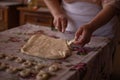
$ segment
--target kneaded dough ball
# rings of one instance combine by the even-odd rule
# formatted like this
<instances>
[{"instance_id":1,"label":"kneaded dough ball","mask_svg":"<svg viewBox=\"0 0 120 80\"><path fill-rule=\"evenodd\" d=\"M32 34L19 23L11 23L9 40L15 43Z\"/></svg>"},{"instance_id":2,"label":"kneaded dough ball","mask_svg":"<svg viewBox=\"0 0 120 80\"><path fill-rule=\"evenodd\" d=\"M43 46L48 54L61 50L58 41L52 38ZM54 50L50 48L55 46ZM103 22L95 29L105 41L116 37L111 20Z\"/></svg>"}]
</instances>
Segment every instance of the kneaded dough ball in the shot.
<instances>
[{"instance_id":1,"label":"kneaded dough ball","mask_svg":"<svg viewBox=\"0 0 120 80\"><path fill-rule=\"evenodd\" d=\"M16 71L22 71L26 69L26 68L19 66L15 68L18 70Z\"/></svg>"},{"instance_id":2,"label":"kneaded dough ball","mask_svg":"<svg viewBox=\"0 0 120 80\"><path fill-rule=\"evenodd\" d=\"M15 62L19 63L23 63L24 61L25 60L19 57L15 59Z\"/></svg>"},{"instance_id":3,"label":"kneaded dough ball","mask_svg":"<svg viewBox=\"0 0 120 80\"><path fill-rule=\"evenodd\" d=\"M37 66L40 68L44 68L46 66L42 63L38 63Z\"/></svg>"},{"instance_id":4,"label":"kneaded dough ball","mask_svg":"<svg viewBox=\"0 0 120 80\"><path fill-rule=\"evenodd\" d=\"M1 54L0 52L0 59L6 58L5 57L6 55L5 54Z\"/></svg>"},{"instance_id":5,"label":"kneaded dough ball","mask_svg":"<svg viewBox=\"0 0 120 80\"><path fill-rule=\"evenodd\" d=\"M34 65L38 64L37 63L37 61L33 60L28 60Z\"/></svg>"},{"instance_id":6,"label":"kneaded dough ball","mask_svg":"<svg viewBox=\"0 0 120 80\"><path fill-rule=\"evenodd\" d=\"M44 71L41 71L37 74L36 79L37 80L48 80L50 78L50 74Z\"/></svg>"},{"instance_id":7,"label":"kneaded dough ball","mask_svg":"<svg viewBox=\"0 0 120 80\"><path fill-rule=\"evenodd\" d=\"M40 64L34 65L32 69L33 73L37 73L46 66L43 65L45 64L38 63Z\"/></svg>"},{"instance_id":8,"label":"kneaded dough ball","mask_svg":"<svg viewBox=\"0 0 120 80\"><path fill-rule=\"evenodd\" d=\"M23 63L22 66L23 67L31 67L32 66L32 62L31 61L27 61Z\"/></svg>"},{"instance_id":9,"label":"kneaded dough ball","mask_svg":"<svg viewBox=\"0 0 120 80\"><path fill-rule=\"evenodd\" d=\"M44 65L42 64L37 64L33 66L32 69L32 73L36 74L37 73L43 68L44 68Z\"/></svg>"},{"instance_id":10,"label":"kneaded dough ball","mask_svg":"<svg viewBox=\"0 0 120 80\"><path fill-rule=\"evenodd\" d=\"M45 67L43 66L45 65L38 66L40 65L38 65L34 66L35 71L36 70L39 70Z\"/></svg>"},{"instance_id":11,"label":"kneaded dough ball","mask_svg":"<svg viewBox=\"0 0 120 80\"><path fill-rule=\"evenodd\" d=\"M10 68L6 69L6 72L11 73L15 73L19 71L17 68L13 67L8 67Z\"/></svg>"},{"instance_id":12,"label":"kneaded dough ball","mask_svg":"<svg viewBox=\"0 0 120 80\"><path fill-rule=\"evenodd\" d=\"M16 57L12 55L8 55L10 56L6 56L5 59L8 60L14 60Z\"/></svg>"},{"instance_id":13,"label":"kneaded dough ball","mask_svg":"<svg viewBox=\"0 0 120 80\"><path fill-rule=\"evenodd\" d=\"M50 72L55 72L59 70L60 68L58 64L54 64L52 65L48 68Z\"/></svg>"},{"instance_id":14,"label":"kneaded dough ball","mask_svg":"<svg viewBox=\"0 0 120 80\"><path fill-rule=\"evenodd\" d=\"M30 69L26 69L21 71L20 70L19 75L22 77L26 77L30 76L31 72L31 70Z\"/></svg>"},{"instance_id":15,"label":"kneaded dough ball","mask_svg":"<svg viewBox=\"0 0 120 80\"><path fill-rule=\"evenodd\" d=\"M4 69L8 68L8 64L2 63L0 65L0 70L6 70Z\"/></svg>"}]
</instances>

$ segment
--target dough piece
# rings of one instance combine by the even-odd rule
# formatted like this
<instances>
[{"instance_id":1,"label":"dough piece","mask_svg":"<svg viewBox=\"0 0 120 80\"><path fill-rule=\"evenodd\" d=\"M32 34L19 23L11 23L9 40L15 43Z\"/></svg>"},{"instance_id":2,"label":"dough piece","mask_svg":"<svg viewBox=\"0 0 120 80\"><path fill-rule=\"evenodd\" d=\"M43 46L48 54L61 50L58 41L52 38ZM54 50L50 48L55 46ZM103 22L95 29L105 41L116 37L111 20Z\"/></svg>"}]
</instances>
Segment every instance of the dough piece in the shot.
<instances>
[{"instance_id":1,"label":"dough piece","mask_svg":"<svg viewBox=\"0 0 120 80\"><path fill-rule=\"evenodd\" d=\"M6 69L6 72L11 73L15 73L19 71L17 68L13 67L8 67L10 68Z\"/></svg>"},{"instance_id":2,"label":"dough piece","mask_svg":"<svg viewBox=\"0 0 120 80\"><path fill-rule=\"evenodd\" d=\"M34 64L31 63L33 62L27 61L23 63L22 66L23 67L30 67Z\"/></svg>"},{"instance_id":3,"label":"dough piece","mask_svg":"<svg viewBox=\"0 0 120 80\"><path fill-rule=\"evenodd\" d=\"M32 59L30 60L29 61L34 65L38 64L36 63L38 62Z\"/></svg>"},{"instance_id":4,"label":"dough piece","mask_svg":"<svg viewBox=\"0 0 120 80\"><path fill-rule=\"evenodd\" d=\"M50 78L50 74L46 72L41 70L37 75L36 78L36 80L48 80Z\"/></svg>"},{"instance_id":5,"label":"dough piece","mask_svg":"<svg viewBox=\"0 0 120 80\"><path fill-rule=\"evenodd\" d=\"M77 49L81 49L82 48L81 45L77 44L74 44L74 40L75 42L74 38L73 40L67 41L67 44L72 51L76 50Z\"/></svg>"},{"instance_id":6,"label":"dough piece","mask_svg":"<svg viewBox=\"0 0 120 80\"><path fill-rule=\"evenodd\" d=\"M40 63L39 63L32 68L33 73L37 73L46 66Z\"/></svg>"},{"instance_id":7,"label":"dough piece","mask_svg":"<svg viewBox=\"0 0 120 80\"><path fill-rule=\"evenodd\" d=\"M36 65L34 68L35 70L39 70L45 67L43 64L38 64L40 65Z\"/></svg>"},{"instance_id":8,"label":"dough piece","mask_svg":"<svg viewBox=\"0 0 120 80\"><path fill-rule=\"evenodd\" d=\"M74 40L75 39L68 41L67 39L67 43L70 47L71 44L73 44Z\"/></svg>"},{"instance_id":9,"label":"dough piece","mask_svg":"<svg viewBox=\"0 0 120 80\"><path fill-rule=\"evenodd\" d=\"M19 71L25 70L24 69L26 68L24 68L20 66L15 68Z\"/></svg>"},{"instance_id":10,"label":"dough piece","mask_svg":"<svg viewBox=\"0 0 120 80\"><path fill-rule=\"evenodd\" d=\"M5 59L8 60L12 60L16 59L16 57L12 55L8 55L10 56L6 56Z\"/></svg>"},{"instance_id":11,"label":"dough piece","mask_svg":"<svg viewBox=\"0 0 120 80\"><path fill-rule=\"evenodd\" d=\"M19 75L22 77L26 77L30 76L31 72L31 70L30 69L26 69L22 71L20 71Z\"/></svg>"},{"instance_id":12,"label":"dough piece","mask_svg":"<svg viewBox=\"0 0 120 80\"><path fill-rule=\"evenodd\" d=\"M57 64L54 64L52 65L47 69L51 72L55 72L59 70L60 68L61 67Z\"/></svg>"},{"instance_id":13,"label":"dough piece","mask_svg":"<svg viewBox=\"0 0 120 80\"><path fill-rule=\"evenodd\" d=\"M19 63L23 63L25 61L21 58L19 57L15 59L15 62Z\"/></svg>"},{"instance_id":14,"label":"dough piece","mask_svg":"<svg viewBox=\"0 0 120 80\"><path fill-rule=\"evenodd\" d=\"M6 70L4 69L8 68L8 64L2 63L0 65L0 70Z\"/></svg>"},{"instance_id":15,"label":"dough piece","mask_svg":"<svg viewBox=\"0 0 120 80\"><path fill-rule=\"evenodd\" d=\"M37 56L42 58L53 59L62 59L67 57L71 55L71 53L70 48L69 50L67 43L66 45L66 40L52 38L44 35L36 34L37 35L33 35L28 41L21 49L21 52L34 56Z\"/></svg>"},{"instance_id":16,"label":"dough piece","mask_svg":"<svg viewBox=\"0 0 120 80\"><path fill-rule=\"evenodd\" d=\"M5 54L1 54L0 52L0 59L6 58L5 57L6 55Z\"/></svg>"},{"instance_id":17,"label":"dough piece","mask_svg":"<svg viewBox=\"0 0 120 80\"><path fill-rule=\"evenodd\" d=\"M72 50L73 49L72 46L74 43L73 44L74 40L75 39L68 41L67 42L68 47Z\"/></svg>"}]
</instances>

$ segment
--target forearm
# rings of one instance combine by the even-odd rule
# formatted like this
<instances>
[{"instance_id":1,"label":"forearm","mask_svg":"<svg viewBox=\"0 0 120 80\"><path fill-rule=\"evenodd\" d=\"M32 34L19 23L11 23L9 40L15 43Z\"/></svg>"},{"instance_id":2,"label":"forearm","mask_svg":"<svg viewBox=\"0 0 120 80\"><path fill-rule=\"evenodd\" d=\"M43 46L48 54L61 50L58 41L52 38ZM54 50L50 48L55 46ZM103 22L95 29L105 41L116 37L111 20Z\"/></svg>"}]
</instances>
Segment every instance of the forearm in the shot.
<instances>
[{"instance_id":1,"label":"forearm","mask_svg":"<svg viewBox=\"0 0 120 80\"><path fill-rule=\"evenodd\" d=\"M58 0L44 0L44 1L49 9L50 9L50 11L52 14L54 16L58 14L64 13L63 12L63 11L60 5L60 1Z\"/></svg>"},{"instance_id":2,"label":"forearm","mask_svg":"<svg viewBox=\"0 0 120 80\"><path fill-rule=\"evenodd\" d=\"M95 17L95 18L92 19L88 24L92 25L91 26L90 30L91 29L94 31L100 27L104 25L111 20L114 15L115 15L116 11L114 7L108 5L104 7Z\"/></svg>"}]
</instances>

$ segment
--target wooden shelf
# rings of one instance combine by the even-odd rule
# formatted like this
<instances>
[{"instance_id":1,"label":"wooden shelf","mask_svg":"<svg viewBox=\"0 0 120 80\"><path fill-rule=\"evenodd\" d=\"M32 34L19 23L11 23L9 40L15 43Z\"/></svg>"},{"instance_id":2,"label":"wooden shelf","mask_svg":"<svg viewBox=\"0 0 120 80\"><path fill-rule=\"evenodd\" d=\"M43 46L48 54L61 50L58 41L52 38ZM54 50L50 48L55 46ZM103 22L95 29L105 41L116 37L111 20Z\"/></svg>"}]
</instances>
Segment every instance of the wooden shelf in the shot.
<instances>
[{"instance_id":1,"label":"wooden shelf","mask_svg":"<svg viewBox=\"0 0 120 80\"><path fill-rule=\"evenodd\" d=\"M53 26L52 21L53 23L53 18L51 14L47 8L42 8L42 7L38 9L34 10L35 9L30 9L26 7L19 7L18 9L20 12L20 25L27 24L25 23L30 23L44 26L51 26L49 27Z\"/></svg>"},{"instance_id":2,"label":"wooden shelf","mask_svg":"<svg viewBox=\"0 0 120 80\"><path fill-rule=\"evenodd\" d=\"M0 5L0 31L15 27L19 26L19 11L17 9L18 6L21 6L21 4L17 3L8 2L10 3L6 2L2 2Z\"/></svg>"}]
</instances>

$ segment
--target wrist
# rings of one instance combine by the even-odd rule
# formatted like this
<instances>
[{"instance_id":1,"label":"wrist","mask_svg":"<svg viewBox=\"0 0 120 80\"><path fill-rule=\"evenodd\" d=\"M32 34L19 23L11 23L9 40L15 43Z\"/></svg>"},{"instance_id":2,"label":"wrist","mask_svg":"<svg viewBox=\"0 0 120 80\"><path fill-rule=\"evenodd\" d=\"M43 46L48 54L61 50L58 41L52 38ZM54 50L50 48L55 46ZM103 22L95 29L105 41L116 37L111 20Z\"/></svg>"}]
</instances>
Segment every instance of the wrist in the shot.
<instances>
[{"instance_id":1,"label":"wrist","mask_svg":"<svg viewBox=\"0 0 120 80\"><path fill-rule=\"evenodd\" d=\"M91 23L87 23L88 27L89 28L91 32L93 32L100 27L94 24L95 23L89 22Z\"/></svg>"},{"instance_id":2,"label":"wrist","mask_svg":"<svg viewBox=\"0 0 120 80\"><path fill-rule=\"evenodd\" d=\"M65 14L61 11L57 12L54 12L53 15L54 18L60 16L65 16Z\"/></svg>"},{"instance_id":3,"label":"wrist","mask_svg":"<svg viewBox=\"0 0 120 80\"><path fill-rule=\"evenodd\" d=\"M92 24L88 23L84 25L86 30L90 30L88 31L92 34L95 30Z\"/></svg>"},{"instance_id":4,"label":"wrist","mask_svg":"<svg viewBox=\"0 0 120 80\"><path fill-rule=\"evenodd\" d=\"M53 17L55 17L61 15L65 15L64 11L60 8L52 11Z\"/></svg>"}]
</instances>

